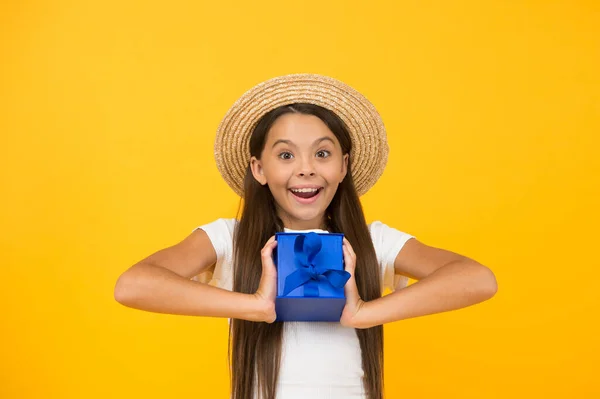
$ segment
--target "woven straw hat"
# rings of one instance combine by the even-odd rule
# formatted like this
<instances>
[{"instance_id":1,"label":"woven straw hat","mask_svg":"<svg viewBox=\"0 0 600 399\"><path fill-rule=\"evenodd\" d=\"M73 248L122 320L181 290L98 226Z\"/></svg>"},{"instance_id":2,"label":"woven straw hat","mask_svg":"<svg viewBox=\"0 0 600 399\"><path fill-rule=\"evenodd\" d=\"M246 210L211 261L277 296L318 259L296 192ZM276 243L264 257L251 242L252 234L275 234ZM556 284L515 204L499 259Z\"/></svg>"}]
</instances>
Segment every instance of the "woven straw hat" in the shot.
<instances>
[{"instance_id":1,"label":"woven straw hat","mask_svg":"<svg viewBox=\"0 0 600 399\"><path fill-rule=\"evenodd\" d=\"M374 106L360 93L344 83L329 77L313 74L294 74L273 78L257 85L246 92L235 102L225 115L218 128L214 148L217 168L227 183L238 195L243 197L243 181L250 159L249 140L253 130L262 116L278 107L295 103L309 103L323 107L335 113L348 127L352 142L352 150L350 154L351 168L357 192L360 197L371 188L382 174L387 162L389 150L383 121Z\"/></svg>"}]
</instances>

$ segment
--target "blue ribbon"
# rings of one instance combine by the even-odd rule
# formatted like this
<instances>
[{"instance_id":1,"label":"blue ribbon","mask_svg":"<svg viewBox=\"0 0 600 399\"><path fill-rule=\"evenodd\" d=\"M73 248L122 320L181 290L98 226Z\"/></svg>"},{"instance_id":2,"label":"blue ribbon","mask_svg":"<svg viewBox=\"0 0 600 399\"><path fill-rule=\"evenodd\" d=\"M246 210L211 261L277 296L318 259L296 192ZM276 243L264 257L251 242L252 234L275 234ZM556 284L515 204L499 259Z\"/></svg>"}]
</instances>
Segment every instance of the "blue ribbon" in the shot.
<instances>
[{"instance_id":1,"label":"blue ribbon","mask_svg":"<svg viewBox=\"0 0 600 399\"><path fill-rule=\"evenodd\" d=\"M304 297L319 297L318 282L321 280L327 280L334 288L342 288L352 275L346 271L342 270L330 269L323 265L315 265L314 260L322 247L321 237L317 233L311 232L298 235L294 243L294 255L296 270L285 278L283 297L298 287L304 286Z\"/></svg>"}]
</instances>

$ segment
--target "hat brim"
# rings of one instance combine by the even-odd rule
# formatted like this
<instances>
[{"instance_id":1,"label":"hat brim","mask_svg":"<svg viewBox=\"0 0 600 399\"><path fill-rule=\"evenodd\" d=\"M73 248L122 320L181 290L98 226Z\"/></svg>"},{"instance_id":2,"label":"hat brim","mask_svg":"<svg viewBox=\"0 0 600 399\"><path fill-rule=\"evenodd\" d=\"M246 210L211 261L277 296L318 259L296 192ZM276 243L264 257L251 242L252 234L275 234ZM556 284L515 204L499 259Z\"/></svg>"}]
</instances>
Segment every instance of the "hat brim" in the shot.
<instances>
[{"instance_id":1,"label":"hat brim","mask_svg":"<svg viewBox=\"0 0 600 399\"><path fill-rule=\"evenodd\" d=\"M217 167L226 182L239 196L243 197L243 184L246 171L250 160L249 139L260 118L270 111L278 107L295 103L309 103L323 107L335 113L347 125L352 141L352 149L350 156L352 173L357 193L360 197L373 186L382 174L386 165L389 151L385 128L381 117L371 102L359 92L344 83L329 77L313 74L294 74L274 78L261 83L250 89L237 100L228 111L218 127L214 147L214 153Z\"/></svg>"}]
</instances>

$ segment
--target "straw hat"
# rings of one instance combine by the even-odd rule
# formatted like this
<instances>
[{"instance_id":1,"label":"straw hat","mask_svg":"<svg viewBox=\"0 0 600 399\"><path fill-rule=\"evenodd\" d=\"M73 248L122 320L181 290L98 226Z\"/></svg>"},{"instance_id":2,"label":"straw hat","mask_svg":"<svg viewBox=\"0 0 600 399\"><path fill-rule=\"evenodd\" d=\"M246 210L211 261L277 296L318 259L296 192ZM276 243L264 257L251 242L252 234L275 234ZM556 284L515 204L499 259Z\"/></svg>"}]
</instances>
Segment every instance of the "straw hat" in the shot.
<instances>
[{"instance_id":1,"label":"straw hat","mask_svg":"<svg viewBox=\"0 0 600 399\"><path fill-rule=\"evenodd\" d=\"M386 164L389 150L383 121L374 106L360 93L344 83L329 77L313 74L294 74L273 78L257 85L246 92L235 102L225 115L218 128L214 148L217 168L227 183L238 195L243 197L243 181L250 160L249 141L252 132L260 118L268 112L280 106L296 103L308 103L320 106L334 112L348 127L352 141L352 150L350 154L351 168L357 192L359 196L367 192L375 183L382 174Z\"/></svg>"}]
</instances>

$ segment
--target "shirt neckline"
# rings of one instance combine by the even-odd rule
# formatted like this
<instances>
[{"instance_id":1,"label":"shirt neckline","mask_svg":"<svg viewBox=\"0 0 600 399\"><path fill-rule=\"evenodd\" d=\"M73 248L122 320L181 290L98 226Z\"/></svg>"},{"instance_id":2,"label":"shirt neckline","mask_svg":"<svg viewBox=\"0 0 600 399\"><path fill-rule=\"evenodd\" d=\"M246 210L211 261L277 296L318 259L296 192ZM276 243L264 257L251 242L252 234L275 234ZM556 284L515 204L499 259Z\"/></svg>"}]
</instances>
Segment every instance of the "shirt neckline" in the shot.
<instances>
[{"instance_id":1,"label":"shirt neckline","mask_svg":"<svg viewBox=\"0 0 600 399\"><path fill-rule=\"evenodd\" d=\"M308 232L325 233L329 233L328 231L321 229L314 229L300 230L296 230L285 228L284 227L284 232L288 233L304 233Z\"/></svg>"}]
</instances>

